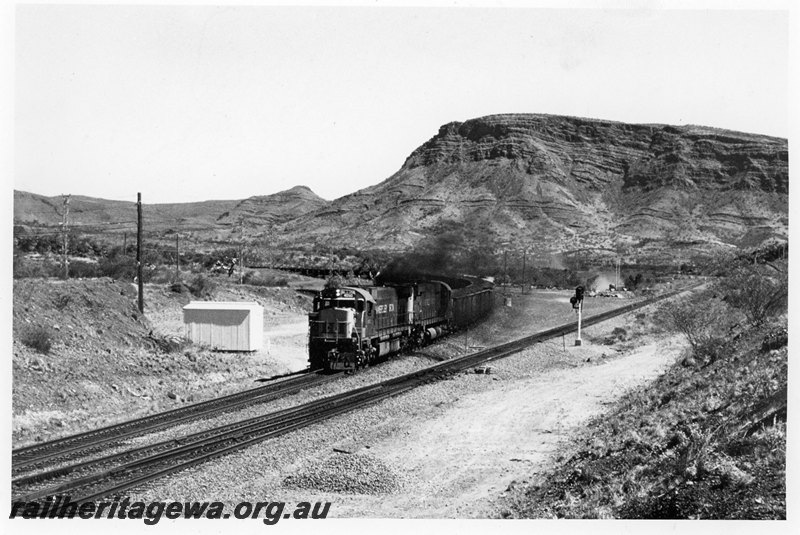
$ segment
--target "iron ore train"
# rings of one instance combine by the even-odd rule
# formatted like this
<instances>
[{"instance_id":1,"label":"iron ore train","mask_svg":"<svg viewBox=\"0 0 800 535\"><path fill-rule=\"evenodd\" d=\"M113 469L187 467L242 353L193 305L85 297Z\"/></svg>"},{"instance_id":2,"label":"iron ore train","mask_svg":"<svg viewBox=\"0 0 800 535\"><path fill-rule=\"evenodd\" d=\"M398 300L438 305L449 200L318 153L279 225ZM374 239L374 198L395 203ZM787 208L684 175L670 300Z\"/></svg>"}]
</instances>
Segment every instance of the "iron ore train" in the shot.
<instances>
[{"instance_id":1,"label":"iron ore train","mask_svg":"<svg viewBox=\"0 0 800 535\"><path fill-rule=\"evenodd\" d=\"M487 314L494 306L493 283L476 279L445 281L438 280L390 283L367 287L344 287L323 289L313 300L313 310L309 315L309 363L311 369L323 369L327 371L354 371L372 364L400 351L422 346L443 335L469 325Z\"/></svg>"}]
</instances>

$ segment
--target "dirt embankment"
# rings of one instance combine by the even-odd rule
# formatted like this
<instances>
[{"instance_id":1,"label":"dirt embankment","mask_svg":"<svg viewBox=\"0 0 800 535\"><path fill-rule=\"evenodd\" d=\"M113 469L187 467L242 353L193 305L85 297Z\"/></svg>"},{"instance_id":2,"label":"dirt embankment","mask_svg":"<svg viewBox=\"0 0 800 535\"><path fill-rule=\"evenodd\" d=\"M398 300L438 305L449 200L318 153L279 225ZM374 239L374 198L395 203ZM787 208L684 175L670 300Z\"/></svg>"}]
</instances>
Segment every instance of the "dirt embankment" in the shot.
<instances>
[{"instance_id":1,"label":"dirt embankment","mask_svg":"<svg viewBox=\"0 0 800 535\"><path fill-rule=\"evenodd\" d=\"M67 434L253 386L254 379L295 370L304 366L304 335L284 331L282 336L270 336L270 329L286 324L297 325L304 321L309 299L288 288L267 288L247 286L220 287L215 291L214 299L257 301L265 307L265 330L269 346L258 352L246 354L218 353L178 341L183 332L182 307L191 300L191 295L172 292L167 285L145 285L145 315L137 310L137 290L133 284L107 279L77 280L17 280L14 284L13 328L13 439L15 445Z\"/></svg>"}]
</instances>

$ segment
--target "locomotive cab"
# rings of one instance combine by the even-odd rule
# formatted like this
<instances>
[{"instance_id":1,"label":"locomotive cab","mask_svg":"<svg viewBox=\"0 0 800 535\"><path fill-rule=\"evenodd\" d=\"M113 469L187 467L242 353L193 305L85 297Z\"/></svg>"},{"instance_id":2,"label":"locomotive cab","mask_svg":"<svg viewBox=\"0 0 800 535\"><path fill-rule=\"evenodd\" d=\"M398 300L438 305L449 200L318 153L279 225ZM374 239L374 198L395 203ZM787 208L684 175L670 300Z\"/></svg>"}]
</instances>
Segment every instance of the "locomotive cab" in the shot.
<instances>
[{"instance_id":1,"label":"locomotive cab","mask_svg":"<svg viewBox=\"0 0 800 535\"><path fill-rule=\"evenodd\" d=\"M372 353L369 343L369 331L375 301L370 294L361 288L326 288L315 298L312 312L309 317L310 326L309 335L310 364L313 369L323 368L327 370L353 370L367 365Z\"/></svg>"}]
</instances>

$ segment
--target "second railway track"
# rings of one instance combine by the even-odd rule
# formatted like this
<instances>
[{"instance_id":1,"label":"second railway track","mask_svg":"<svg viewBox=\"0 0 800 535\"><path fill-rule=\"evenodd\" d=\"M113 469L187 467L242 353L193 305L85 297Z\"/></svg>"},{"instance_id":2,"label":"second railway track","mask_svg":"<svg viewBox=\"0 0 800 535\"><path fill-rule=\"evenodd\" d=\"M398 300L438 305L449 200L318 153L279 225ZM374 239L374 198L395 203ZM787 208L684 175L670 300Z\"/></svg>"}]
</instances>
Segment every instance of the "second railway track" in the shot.
<instances>
[{"instance_id":1,"label":"second railway track","mask_svg":"<svg viewBox=\"0 0 800 535\"><path fill-rule=\"evenodd\" d=\"M58 460L66 460L96 451L101 447L125 439L150 433L185 422L213 416L221 413L272 400L285 396L330 380L332 376L327 376L312 372L229 395L171 410L154 414L50 441L17 448L12 451L12 476L31 471Z\"/></svg>"}]
</instances>

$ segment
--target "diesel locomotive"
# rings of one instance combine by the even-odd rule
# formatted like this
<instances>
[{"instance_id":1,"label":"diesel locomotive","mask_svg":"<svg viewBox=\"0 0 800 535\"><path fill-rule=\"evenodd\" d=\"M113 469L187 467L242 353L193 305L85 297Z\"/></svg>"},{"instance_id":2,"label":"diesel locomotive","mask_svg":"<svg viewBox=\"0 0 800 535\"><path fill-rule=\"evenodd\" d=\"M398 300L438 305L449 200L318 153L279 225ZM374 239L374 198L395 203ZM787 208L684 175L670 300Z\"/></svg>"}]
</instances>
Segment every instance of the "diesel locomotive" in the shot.
<instances>
[{"instance_id":1,"label":"diesel locomotive","mask_svg":"<svg viewBox=\"0 0 800 535\"><path fill-rule=\"evenodd\" d=\"M480 280L471 280L454 290L450 284L440 281L427 281L392 283L377 286L326 288L315 297L312 311L309 315L309 363L311 369L323 369L327 371L353 371L370 365L400 351L421 346L441 336L470 324L487 314L494 306L493 284Z\"/></svg>"}]
</instances>

